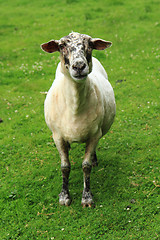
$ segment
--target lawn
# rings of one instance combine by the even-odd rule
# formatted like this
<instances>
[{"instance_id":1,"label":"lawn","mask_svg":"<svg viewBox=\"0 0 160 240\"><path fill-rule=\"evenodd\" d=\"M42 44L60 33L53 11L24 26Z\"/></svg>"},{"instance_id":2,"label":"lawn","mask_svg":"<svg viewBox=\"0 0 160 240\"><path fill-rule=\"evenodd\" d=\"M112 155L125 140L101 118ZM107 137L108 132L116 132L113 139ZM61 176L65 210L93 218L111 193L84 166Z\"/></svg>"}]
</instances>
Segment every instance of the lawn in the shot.
<instances>
[{"instance_id":1,"label":"lawn","mask_svg":"<svg viewBox=\"0 0 160 240\"><path fill-rule=\"evenodd\" d=\"M147 240L160 239L160 150L159 146L160 138L160 119L159 115L160 107L160 21L159 16L160 2L156 0L101 0L97 1L93 0L22 0L0 0L1 13L0 18L0 110L0 117L3 121L0 125L0 233L0 240L24 240L45 239L49 240L92 239L127 240L142 239ZM91 187L96 205L95 208L81 208L81 200L83 185L82 160L84 153L84 145L73 144L70 153L71 168L70 181L70 192L72 199L72 203L70 207L58 206L58 195L61 190L61 178L60 159L49 129L44 121L43 106L45 96L44 92L49 89L54 79L55 70L59 60L58 53L48 54L40 50L40 44L53 39L59 39L73 30L113 42L113 46L105 51L94 51L93 55L101 61L107 72L115 93L117 108L116 119L108 134L100 140L97 150L99 165L91 171Z\"/></svg>"}]
</instances>

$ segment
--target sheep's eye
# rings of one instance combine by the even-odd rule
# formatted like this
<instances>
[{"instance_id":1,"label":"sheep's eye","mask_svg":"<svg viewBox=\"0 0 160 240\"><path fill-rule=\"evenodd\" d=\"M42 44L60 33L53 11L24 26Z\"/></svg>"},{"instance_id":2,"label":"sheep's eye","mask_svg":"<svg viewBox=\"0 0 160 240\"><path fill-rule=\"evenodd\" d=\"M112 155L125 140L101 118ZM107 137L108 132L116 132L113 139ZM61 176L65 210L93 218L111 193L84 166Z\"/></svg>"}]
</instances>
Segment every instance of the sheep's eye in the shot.
<instances>
[{"instance_id":1,"label":"sheep's eye","mask_svg":"<svg viewBox=\"0 0 160 240\"><path fill-rule=\"evenodd\" d=\"M66 44L67 43L63 42L59 44L59 48L60 50L64 50L66 46Z\"/></svg>"},{"instance_id":2,"label":"sheep's eye","mask_svg":"<svg viewBox=\"0 0 160 240\"><path fill-rule=\"evenodd\" d=\"M61 49L65 48L64 47L64 44L60 44L59 47Z\"/></svg>"},{"instance_id":3,"label":"sheep's eye","mask_svg":"<svg viewBox=\"0 0 160 240\"><path fill-rule=\"evenodd\" d=\"M89 45L90 46L88 47L93 48L93 44L90 40Z\"/></svg>"}]
</instances>

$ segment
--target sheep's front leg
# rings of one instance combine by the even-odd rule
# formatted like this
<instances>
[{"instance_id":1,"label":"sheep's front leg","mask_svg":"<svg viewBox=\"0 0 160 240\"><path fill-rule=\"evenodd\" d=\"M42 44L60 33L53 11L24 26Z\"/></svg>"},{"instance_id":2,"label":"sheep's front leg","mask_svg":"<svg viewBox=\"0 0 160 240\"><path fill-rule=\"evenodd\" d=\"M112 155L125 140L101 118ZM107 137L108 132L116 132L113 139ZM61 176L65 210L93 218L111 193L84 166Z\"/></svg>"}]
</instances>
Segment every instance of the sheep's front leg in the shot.
<instances>
[{"instance_id":1,"label":"sheep's front leg","mask_svg":"<svg viewBox=\"0 0 160 240\"><path fill-rule=\"evenodd\" d=\"M90 190L90 175L93 164L94 166L93 162L96 166L97 160L95 150L99 139L101 135L100 136L100 132L95 138L90 140L86 145L85 157L83 162L82 164L84 179L84 187L82 197L82 202L81 202L83 207L87 207L88 206L90 207L94 204L92 194ZM94 158L94 162L93 161Z\"/></svg>"},{"instance_id":2,"label":"sheep's front leg","mask_svg":"<svg viewBox=\"0 0 160 240\"><path fill-rule=\"evenodd\" d=\"M62 190L60 194L59 195L59 201L60 205L64 205L69 206L71 202L70 196L69 194L68 183L69 181L70 167L71 169L68 155L69 151L69 143L65 142L63 139L63 138L53 135L54 140L57 148L59 152L61 160L61 168L63 181L62 184Z\"/></svg>"}]
</instances>

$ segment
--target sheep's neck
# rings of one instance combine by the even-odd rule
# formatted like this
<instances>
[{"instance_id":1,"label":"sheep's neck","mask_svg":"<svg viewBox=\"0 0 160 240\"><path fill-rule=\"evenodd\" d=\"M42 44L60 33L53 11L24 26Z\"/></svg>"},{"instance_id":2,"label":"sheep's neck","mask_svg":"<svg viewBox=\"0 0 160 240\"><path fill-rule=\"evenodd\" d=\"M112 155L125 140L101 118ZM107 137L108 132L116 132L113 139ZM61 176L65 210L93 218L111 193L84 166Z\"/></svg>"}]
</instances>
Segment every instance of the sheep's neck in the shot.
<instances>
[{"instance_id":1,"label":"sheep's neck","mask_svg":"<svg viewBox=\"0 0 160 240\"><path fill-rule=\"evenodd\" d=\"M65 90L66 102L67 106L71 111L75 115L80 113L84 107L85 103L86 104L88 93L88 89L89 82L87 78L84 82L80 83L78 83L71 79L67 79L67 81L65 83Z\"/></svg>"}]
</instances>

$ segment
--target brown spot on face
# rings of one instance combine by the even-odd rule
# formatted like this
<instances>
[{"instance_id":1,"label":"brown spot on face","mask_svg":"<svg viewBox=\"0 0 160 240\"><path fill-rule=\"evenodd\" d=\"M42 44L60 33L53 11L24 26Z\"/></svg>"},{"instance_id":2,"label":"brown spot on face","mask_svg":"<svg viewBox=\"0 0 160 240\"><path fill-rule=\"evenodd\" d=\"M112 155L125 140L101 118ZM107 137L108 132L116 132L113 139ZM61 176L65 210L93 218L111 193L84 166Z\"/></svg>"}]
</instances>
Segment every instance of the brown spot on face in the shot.
<instances>
[{"instance_id":1,"label":"brown spot on face","mask_svg":"<svg viewBox=\"0 0 160 240\"><path fill-rule=\"evenodd\" d=\"M77 48L74 46L71 47L71 52L76 51Z\"/></svg>"},{"instance_id":2,"label":"brown spot on face","mask_svg":"<svg viewBox=\"0 0 160 240\"><path fill-rule=\"evenodd\" d=\"M66 55L65 57L64 55L64 59L65 65L70 65L69 60Z\"/></svg>"},{"instance_id":3,"label":"brown spot on face","mask_svg":"<svg viewBox=\"0 0 160 240\"><path fill-rule=\"evenodd\" d=\"M91 62L92 52L90 51L88 51L86 57L88 64Z\"/></svg>"}]
</instances>

